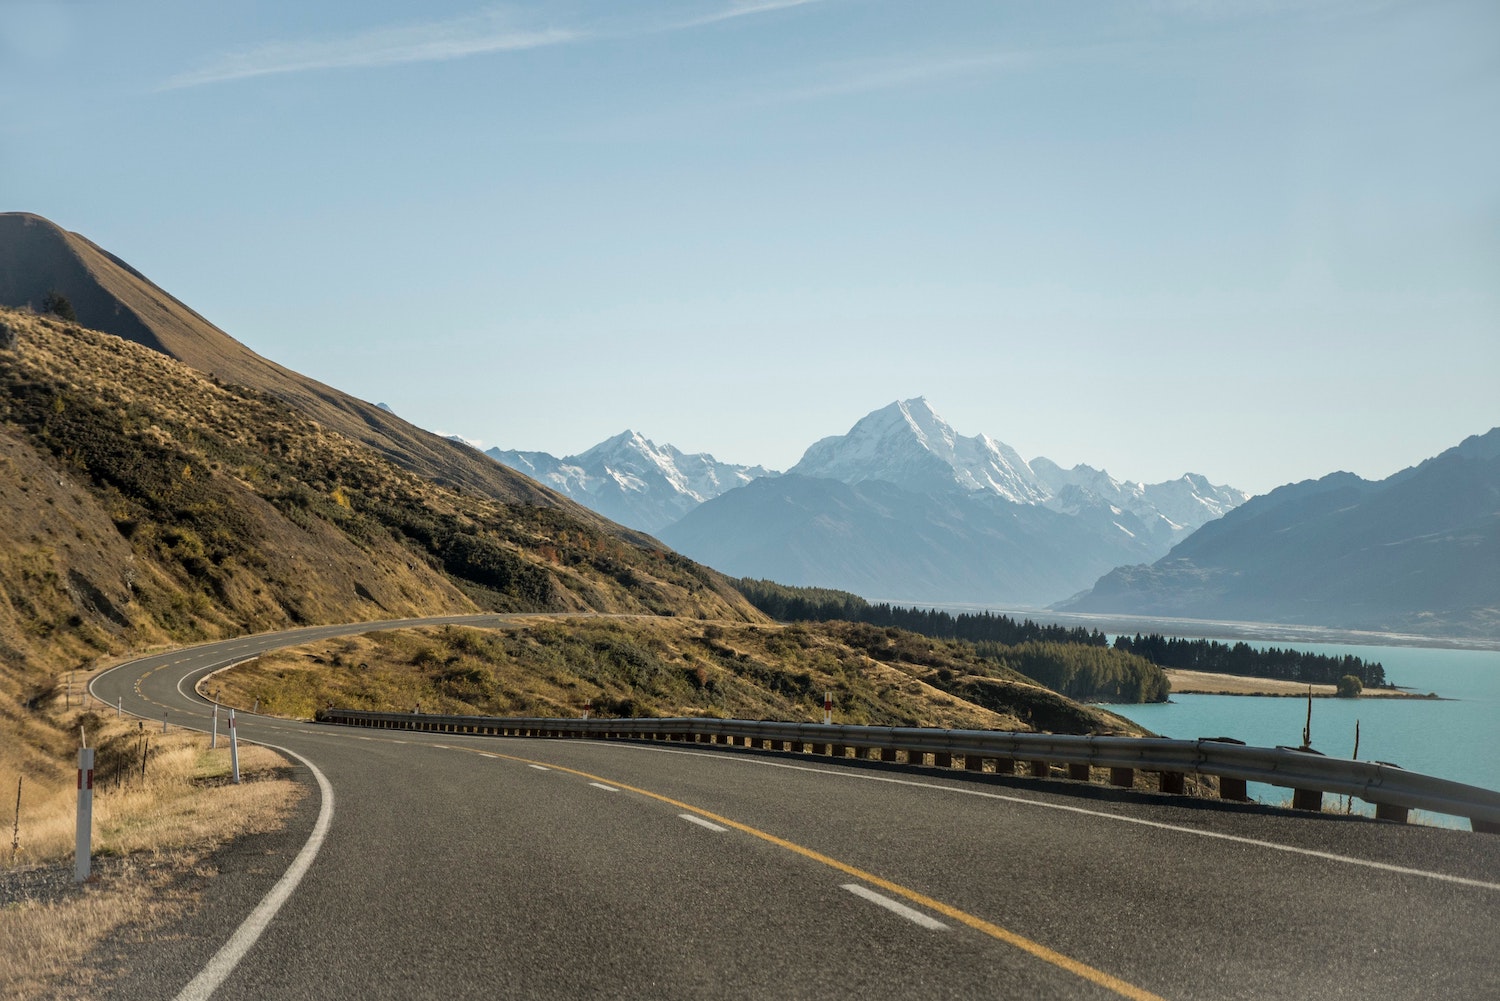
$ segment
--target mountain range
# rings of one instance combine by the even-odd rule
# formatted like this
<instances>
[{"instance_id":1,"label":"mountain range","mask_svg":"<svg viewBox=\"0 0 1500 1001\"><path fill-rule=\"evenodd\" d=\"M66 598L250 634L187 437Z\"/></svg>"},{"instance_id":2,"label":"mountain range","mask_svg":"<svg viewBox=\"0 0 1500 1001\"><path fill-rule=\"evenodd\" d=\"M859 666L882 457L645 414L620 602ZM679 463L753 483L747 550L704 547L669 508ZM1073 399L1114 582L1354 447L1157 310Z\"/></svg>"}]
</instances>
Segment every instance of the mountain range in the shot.
<instances>
[{"instance_id":1,"label":"mountain range","mask_svg":"<svg viewBox=\"0 0 1500 1001\"><path fill-rule=\"evenodd\" d=\"M1211 619L1260 621L1453 636L1500 636L1500 427L1375 483L1346 472L1284 486L1255 498L1191 535L1154 563L1119 567L1101 578L1089 591L1057 604L1058 610Z\"/></svg>"},{"instance_id":2,"label":"mountain range","mask_svg":"<svg viewBox=\"0 0 1500 1001\"><path fill-rule=\"evenodd\" d=\"M724 463L705 453L686 454L669 444L660 446L629 429L577 455L558 458L544 452L489 449L484 453L503 465L519 471L615 521L654 534L670 526L699 504L758 478L778 475L763 467Z\"/></svg>"},{"instance_id":3,"label":"mountain range","mask_svg":"<svg viewBox=\"0 0 1500 1001\"><path fill-rule=\"evenodd\" d=\"M786 475L681 452L628 431L576 456L557 458L547 453L489 450L492 457L625 524L652 532L681 552L736 574L917 602L995 602L1037 604L1078 591L1112 566L1157 557L1196 528L1246 500L1244 492L1192 475L1154 485L1115 480L1104 471L1081 465L1067 470L1042 457L1028 462L1012 447L987 436L962 437L921 398L891 403L857 421L848 433L819 440Z\"/></svg>"}]
</instances>

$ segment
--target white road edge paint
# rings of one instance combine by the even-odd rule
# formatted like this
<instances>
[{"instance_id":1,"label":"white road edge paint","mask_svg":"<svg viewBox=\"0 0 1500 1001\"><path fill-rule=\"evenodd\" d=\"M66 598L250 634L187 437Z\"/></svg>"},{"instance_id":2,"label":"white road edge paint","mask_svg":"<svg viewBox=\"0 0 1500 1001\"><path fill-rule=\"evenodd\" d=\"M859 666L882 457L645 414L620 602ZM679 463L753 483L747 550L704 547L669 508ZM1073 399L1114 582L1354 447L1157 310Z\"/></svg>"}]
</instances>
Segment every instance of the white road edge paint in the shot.
<instances>
[{"instance_id":1,"label":"white road edge paint","mask_svg":"<svg viewBox=\"0 0 1500 1001\"><path fill-rule=\"evenodd\" d=\"M311 835L284 874L194 979L176 996L175 1001L206 1001L230 974L257 941L304 877L325 841L334 812L334 795L332 787L324 774L308 759L286 748L270 744L262 745L293 757L309 769L317 781L321 797L320 811Z\"/></svg>"},{"instance_id":2,"label":"white road edge paint","mask_svg":"<svg viewBox=\"0 0 1500 1001\"><path fill-rule=\"evenodd\" d=\"M617 788L602 783L594 782L587 783L591 786L607 792L619 792Z\"/></svg>"},{"instance_id":3,"label":"white road edge paint","mask_svg":"<svg viewBox=\"0 0 1500 1001\"><path fill-rule=\"evenodd\" d=\"M1269 841L1056 803L1052 803L986 791L849 771L841 771L737 756L662 748L633 746L624 742L614 745L648 752L681 754L806 772L840 778L859 779L978 797L1089 816L1116 822L1132 824L1200 837L1236 843L1368 868L1403 875L1412 876L1499 892L1499 883L1402 866Z\"/></svg>"},{"instance_id":4,"label":"white road edge paint","mask_svg":"<svg viewBox=\"0 0 1500 1001\"><path fill-rule=\"evenodd\" d=\"M720 825L713 823L702 818L691 814L684 813L677 815L682 819L689 822L714 832L725 833L728 829Z\"/></svg>"},{"instance_id":5,"label":"white road edge paint","mask_svg":"<svg viewBox=\"0 0 1500 1001\"><path fill-rule=\"evenodd\" d=\"M860 897L878 905L926 929L935 931L948 930L949 926L925 914L870 889L860 883L841 884L842 888Z\"/></svg>"}]
</instances>

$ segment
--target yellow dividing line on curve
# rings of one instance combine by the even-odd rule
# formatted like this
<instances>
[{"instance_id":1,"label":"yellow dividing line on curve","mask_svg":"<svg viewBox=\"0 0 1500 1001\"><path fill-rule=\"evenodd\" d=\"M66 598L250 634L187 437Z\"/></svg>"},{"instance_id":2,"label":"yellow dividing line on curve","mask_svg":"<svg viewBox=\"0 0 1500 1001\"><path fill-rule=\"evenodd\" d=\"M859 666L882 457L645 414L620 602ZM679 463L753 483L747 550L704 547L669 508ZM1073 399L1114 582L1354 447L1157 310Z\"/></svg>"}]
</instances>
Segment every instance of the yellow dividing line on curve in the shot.
<instances>
[{"instance_id":1,"label":"yellow dividing line on curve","mask_svg":"<svg viewBox=\"0 0 1500 1001\"><path fill-rule=\"evenodd\" d=\"M529 765L543 765L548 768L611 785L689 812L716 823L730 827L895 894L1023 951L1041 960L1133 1001L1166 1001L1161 997L1004 928L916 891L780 837L681 801L644 789L560 765L504 754L494 754L499 758Z\"/></svg>"}]
</instances>

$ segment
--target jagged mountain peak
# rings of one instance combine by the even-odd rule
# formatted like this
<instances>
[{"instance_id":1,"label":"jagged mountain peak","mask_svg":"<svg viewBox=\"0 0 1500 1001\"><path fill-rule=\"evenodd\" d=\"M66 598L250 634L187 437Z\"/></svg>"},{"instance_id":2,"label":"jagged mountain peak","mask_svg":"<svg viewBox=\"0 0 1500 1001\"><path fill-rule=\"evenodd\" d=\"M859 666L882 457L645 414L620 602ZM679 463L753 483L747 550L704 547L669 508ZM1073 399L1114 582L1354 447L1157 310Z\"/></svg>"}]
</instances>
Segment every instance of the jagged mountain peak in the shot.
<instances>
[{"instance_id":1,"label":"jagged mountain peak","mask_svg":"<svg viewBox=\"0 0 1500 1001\"><path fill-rule=\"evenodd\" d=\"M988 492L1018 503L1041 503L1049 493L1015 449L985 435L966 437L958 434L921 396L882 407L856 422L847 434L825 438L811 446L791 472L853 484L879 479L919 492L949 491Z\"/></svg>"},{"instance_id":2,"label":"jagged mountain peak","mask_svg":"<svg viewBox=\"0 0 1500 1001\"><path fill-rule=\"evenodd\" d=\"M650 532L660 531L698 505L758 477L778 475L763 467L721 462L708 453L685 453L670 444L659 444L629 428L575 455L557 458L547 453L490 449L485 453L500 463L524 473L623 524Z\"/></svg>"}]
</instances>

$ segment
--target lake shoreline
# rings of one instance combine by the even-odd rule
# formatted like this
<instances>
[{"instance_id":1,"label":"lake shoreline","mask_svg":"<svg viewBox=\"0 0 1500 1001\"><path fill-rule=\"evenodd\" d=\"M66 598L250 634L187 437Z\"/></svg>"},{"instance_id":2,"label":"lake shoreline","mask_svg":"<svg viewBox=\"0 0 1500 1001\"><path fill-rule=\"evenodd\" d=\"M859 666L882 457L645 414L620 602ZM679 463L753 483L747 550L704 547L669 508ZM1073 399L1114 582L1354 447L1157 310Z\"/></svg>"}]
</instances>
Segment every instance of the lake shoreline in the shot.
<instances>
[{"instance_id":1,"label":"lake shoreline","mask_svg":"<svg viewBox=\"0 0 1500 1001\"><path fill-rule=\"evenodd\" d=\"M1171 687L1170 694L1216 695L1306 699L1310 693L1313 698L1339 698L1335 686L1303 683L1285 680L1242 676L1168 668L1164 670ZM1358 699L1437 700L1442 698L1434 693L1420 693L1400 688L1366 688Z\"/></svg>"}]
</instances>

